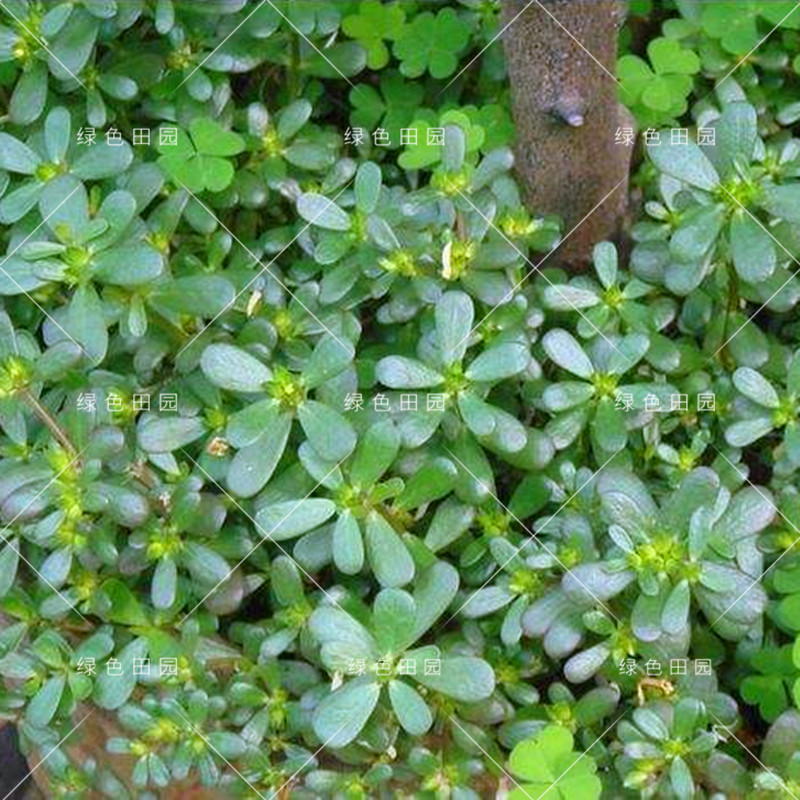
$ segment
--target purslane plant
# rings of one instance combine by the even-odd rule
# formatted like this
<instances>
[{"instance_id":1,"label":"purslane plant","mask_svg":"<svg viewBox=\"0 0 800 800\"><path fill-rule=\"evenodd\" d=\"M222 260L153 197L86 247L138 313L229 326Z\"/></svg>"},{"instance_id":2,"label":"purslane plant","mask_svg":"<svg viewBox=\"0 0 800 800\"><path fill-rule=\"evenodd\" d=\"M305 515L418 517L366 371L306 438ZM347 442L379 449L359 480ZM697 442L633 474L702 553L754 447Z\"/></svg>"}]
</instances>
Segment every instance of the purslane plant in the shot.
<instances>
[{"instance_id":1,"label":"purslane plant","mask_svg":"<svg viewBox=\"0 0 800 800\"><path fill-rule=\"evenodd\" d=\"M580 595L585 591L577 581L599 589L602 599L610 599L619 589L619 582L637 581L641 592L631 612L632 630L642 641L685 635L691 601L698 603L713 629L726 638L737 639L747 634L764 610L765 594L758 582L764 563L757 546L757 534L771 522L775 513L774 505L764 490L749 486L733 494L721 485L715 472L700 467L685 477L677 489L659 505L654 502L640 480L612 469L598 478L598 495L607 520L609 538L622 553L602 565L579 565L563 579L568 594ZM616 587L604 591L601 573L619 573Z\"/></svg>"},{"instance_id":2,"label":"purslane plant","mask_svg":"<svg viewBox=\"0 0 800 800\"><path fill-rule=\"evenodd\" d=\"M320 339L300 368L276 364L271 368L245 350L231 344L221 342L208 345L201 356L200 366L209 381L219 388L248 396L252 401L224 418L225 441L238 450L230 463L227 478L228 488L238 495L248 497L257 493L268 481L284 452L294 420L298 420L312 445L324 458L339 461L352 451L356 443L356 436L352 426L337 409L310 397L309 393L351 367L353 349L351 344L330 334ZM150 440L158 438L152 433Z\"/></svg>"},{"instance_id":3,"label":"purslane plant","mask_svg":"<svg viewBox=\"0 0 800 800\"><path fill-rule=\"evenodd\" d=\"M637 247L632 256L633 271L644 280L663 282L674 293L684 295L700 285L717 264L730 264L738 278L747 285L769 281L777 268L784 275L785 252L775 244L774 237L781 241L779 221L791 227L800 221L796 209L800 191L793 162L796 156L793 148L767 148L758 134L756 109L742 97L722 103L721 113L715 117L708 115L698 123L698 129L713 132L714 144L702 146L690 139L684 128L684 142L670 130L659 131L659 141L648 144L648 153L659 173L659 190L665 204L653 203L648 208L660 224L641 228Z\"/></svg>"},{"instance_id":4,"label":"purslane plant","mask_svg":"<svg viewBox=\"0 0 800 800\"><path fill-rule=\"evenodd\" d=\"M418 446L426 442L440 426L464 425L485 448L503 453L514 453L523 449L527 441L527 430L513 415L485 400L493 384L522 373L532 362L528 347L513 333L487 348L467 365L463 365L472 334L474 307L470 297L463 292L453 291L444 293L435 310L435 328L419 343L417 357L400 355L385 356L376 365L376 376L383 385L395 390L429 389L431 394L443 396L443 408L420 410L406 417L400 416L400 429L405 445Z\"/></svg>"},{"instance_id":5,"label":"purslane plant","mask_svg":"<svg viewBox=\"0 0 800 800\"><path fill-rule=\"evenodd\" d=\"M725 431L725 440L734 447L744 447L769 434L773 431L783 429L783 439L776 451L776 458L784 458L792 468L800 465L800 432L798 428L798 408L796 399L800 390L800 356L795 352L787 369L786 392L779 393L769 380L750 367L741 367L734 372L732 380L739 393L736 413L744 419L737 419Z\"/></svg>"},{"instance_id":6,"label":"purslane plant","mask_svg":"<svg viewBox=\"0 0 800 800\"><path fill-rule=\"evenodd\" d=\"M638 652L657 659L684 656L689 644L689 616L693 603L704 613L710 626L721 636L735 641L753 632L766 605L766 594L758 582L764 564L755 536L773 520L774 506L763 490L747 487L732 495L711 469L695 468L661 504L656 504L642 482L631 474L610 466L596 481L606 545L587 553L590 561L571 564L560 583L527 609L522 619L522 630L527 634L544 638L545 647L551 654L568 655L578 647L588 633L601 634L603 640L572 656L564 667L568 678L579 683L602 668L611 655L617 661ZM624 609L624 622L620 622L616 610ZM631 593L630 586L635 585L639 592Z\"/></svg>"},{"instance_id":7,"label":"purslane plant","mask_svg":"<svg viewBox=\"0 0 800 800\"><path fill-rule=\"evenodd\" d=\"M619 735L625 749L615 764L625 777L625 786L641 790L645 796L655 796L660 791L671 791L672 796L683 799L695 796L695 773L701 778L704 763L718 742L718 736L714 731L714 720L699 701L690 697L673 704L658 702L633 710L631 721L623 720L619 723ZM712 730L707 730L710 721Z\"/></svg>"},{"instance_id":8,"label":"purslane plant","mask_svg":"<svg viewBox=\"0 0 800 800\"><path fill-rule=\"evenodd\" d=\"M472 800L505 792L537 794L766 797L798 792L800 748L796 665L786 658L797 634L795 401L798 286L790 256L798 253L797 20L790 3L686 3L658 10L664 36L640 46L649 3L635 3L625 38L655 71L628 57L619 71L639 107L678 129L634 152L632 186L651 219L632 225L633 249L597 242L593 270L577 275L557 246L564 222L526 205L514 175L515 132L502 47L490 45L504 24L499 2L415 2L142 3L4 1L0 8L0 220L6 223L0 281L0 718L14 723L46 796L285 795L301 800L405 797ZM716 393L716 411L692 408L699 392ZM675 393L689 396L689 407L670 408ZM692 114L672 120L687 97Z\"/></svg>"},{"instance_id":9,"label":"purslane plant","mask_svg":"<svg viewBox=\"0 0 800 800\"><path fill-rule=\"evenodd\" d=\"M58 106L48 113L44 126L44 137L33 143L34 147L6 133L0 134L0 168L9 172L30 177L6 192L0 203L0 218L6 224L13 223L25 216L37 203L44 217L77 186L77 182L67 183L59 177L69 175L81 181L102 179L118 175L130 166L134 157L130 144L122 139L114 145L104 138L81 153L75 143L71 115L66 107Z\"/></svg>"},{"instance_id":10,"label":"purslane plant","mask_svg":"<svg viewBox=\"0 0 800 800\"><path fill-rule=\"evenodd\" d=\"M624 383L624 376L633 370L649 350L650 342L648 335L643 333L630 333L623 336L613 334L592 339L585 348L565 329L553 328L542 336L542 348L553 363L580 380L562 380L546 386L541 396L542 407L554 416L545 429L558 449L565 449L588 427L592 444L604 459L621 450L628 440L628 425L643 425L643 420L635 415L627 416L628 410L645 410L647 397L657 398L659 408L669 408L672 394L677 392L674 386L662 380L648 382ZM626 397L631 398L628 408L620 399Z\"/></svg>"},{"instance_id":11,"label":"purslane plant","mask_svg":"<svg viewBox=\"0 0 800 800\"><path fill-rule=\"evenodd\" d=\"M476 702L489 696L494 688L494 675L489 665L481 659L470 656L444 654L434 645L413 646L434 623L453 598L458 584L457 571L441 562L432 565L422 574L413 594L397 589L384 589L376 595L368 627L339 607L328 606L318 607L309 621L311 631L321 645L320 658L328 670L341 676L351 669L357 675L323 698L314 711L313 726L319 738L335 748L345 746L356 738L376 708L384 688L398 722L407 732L419 736L433 725L433 714L414 684L420 684L424 693L440 693L459 702Z\"/></svg>"},{"instance_id":12,"label":"purslane plant","mask_svg":"<svg viewBox=\"0 0 800 800\"><path fill-rule=\"evenodd\" d=\"M542 289L543 301L546 308L561 312L583 312L577 322L577 330L583 338L591 338L601 333L618 333L622 330L648 333L652 337L655 332L663 330L675 317L675 303L668 298L651 299L655 287L636 278L628 276L619 270L617 250L611 242L601 242L596 245L593 252L593 264L598 280L585 274L572 277L568 285L547 285Z\"/></svg>"}]
</instances>

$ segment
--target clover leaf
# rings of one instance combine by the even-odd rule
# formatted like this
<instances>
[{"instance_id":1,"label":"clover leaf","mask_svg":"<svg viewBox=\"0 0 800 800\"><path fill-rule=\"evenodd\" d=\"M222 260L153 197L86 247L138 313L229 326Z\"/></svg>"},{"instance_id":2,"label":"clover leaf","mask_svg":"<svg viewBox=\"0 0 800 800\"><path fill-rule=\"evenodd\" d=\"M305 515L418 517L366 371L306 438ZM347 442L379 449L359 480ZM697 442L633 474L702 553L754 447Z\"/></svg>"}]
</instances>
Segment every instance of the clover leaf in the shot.
<instances>
[{"instance_id":1,"label":"clover leaf","mask_svg":"<svg viewBox=\"0 0 800 800\"><path fill-rule=\"evenodd\" d=\"M433 78L447 78L457 69L458 57L466 46L469 39L469 29L453 8L443 8L435 15L431 12L424 12L417 15L411 22L406 24L393 45L394 55L401 60L400 71L405 77L418 78L428 70Z\"/></svg>"},{"instance_id":2,"label":"clover leaf","mask_svg":"<svg viewBox=\"0 0 800 800\"><path fill-rule=\"evenodd\" d=\"M386 66L389 60L389 50L384 42L395 40L405 21L405 12L399 3L381 3L376 0L364 0L359 5L359 13L346 16L342 21L342 29L344 33L358 41L367 51L367 68L374 70L378 70Z\"/></svg>"},{"instance_id":3,"label":"clover leaf","mask_svg":"<svg viewBox=\"0 0 800 800\"><path fill-rule=\"evenodd\" d=\"M181 129L177 129L177 144L173 145L159 143L158 149L161 154L157 162L180 184L184 184L190 191L196 193L207 189L213 192L219 192L229 186L234 177L234 166L227 158L243 151L245 146L244 140L237 134L224 128L216 121L202 117L197 117L189 125L188 134Z\"/></svg>"},{"instance_id":4,"label":"clover leaf","mask_svg":"<svg viewBox=\"0 0 800 800\"><path fill-rule=\"evenodd\" d=\"M389 138L388 149L396 149L400 147L401 129L409 127L420 108L424 94L424 88L417 82L404 80L402 76L395 71L384 71L380 79L378 89L368 84L363 84L350 92L350 101L352 108L350 115L351 124L371 131L379 127L387 131Z\"/></svg>"},{"instance_id":5,"label":"clover leaf","mask_svg":"<svg viewBox=\"0 0 800 800\"><path fill-rule=\"evenodd\" d=\"M647 51L651 66L643 59L635 55L626 55L618 60L617 73L622 83L620 97L633 111L642 126L657 125L680 117L687 110L687 98L693 87L692 76L701 70L701 62L697 55L674 39L662 37L653 40L648 44Z\"/></svg>"},{"instance_id":6,"label":"clover leaf","mask_svg":"<svg viewBox=\"0 0 800 800\"><path fill-rule=\"evenodd\" d=\"M573 749L573 736L567 729L558 725L548 725L532 739L527 739L516 744L509 758L509 771L522 782L509 793L510 800L536 799L547 795L567 800L577 797L595 800L601 795L602 785L596 773L597 765L591 755L576 753Z\"/></svg>"},{"instance_id":7,"label":"clover leaf","mask_svg":"<svg viewBox=\"0 0 800 800\"><path fill-rule=\"evenodd\" d=\"M733 2L729 0L703 5L700 20L704 32L710 36L719 39L721 46L729 53L736 55L748 53L758 45L764 35L757 24L761 15L768 19L771 27L781 25L782 27L797 28L799 23L796 19L786 18L794 8L787 2Z\"/></svg>"},{"instance_id":8,"label":"clover leaf","mask_svg":"<svg viewBox=\"0 0 800 800\"><path fill-rule=\"evenodd\" d=\"M516 129L512 118L508 112L502 105L493 103L482 106L474 112L472 107L466 107L465 111L472 116L477 123L485 132L485 138L481 146L482 151L486 152L512 144L516 135Z\"/></svg>"},{"instance_id":9,"label":"clover leaf","mask_svg":"<svg viewBox=\"0 0 800 800\"><path fill-rule=\"evenodd\" d=\"M793 680L796 675L796 668L792 658L793 645L785 645L779 648L765 647L752 655L750 661L755 672L746 676L740 683L740 689L744 700L748 703L758 706L762 717L769 722L774 721L789 705Z\"/></svg>"}]
</instances>

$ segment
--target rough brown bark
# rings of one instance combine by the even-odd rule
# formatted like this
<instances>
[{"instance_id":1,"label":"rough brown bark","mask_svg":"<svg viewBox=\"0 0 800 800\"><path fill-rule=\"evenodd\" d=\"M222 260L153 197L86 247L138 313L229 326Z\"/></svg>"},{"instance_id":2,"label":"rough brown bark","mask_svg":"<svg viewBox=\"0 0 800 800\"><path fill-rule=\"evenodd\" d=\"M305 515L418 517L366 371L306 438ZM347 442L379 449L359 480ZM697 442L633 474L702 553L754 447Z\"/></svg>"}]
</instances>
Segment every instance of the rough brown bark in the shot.
<instances>
[{"instance_id":1,"label":"rough brown bark","mask_svg":"<svg viewBox=\"0 0 800 800\"><path fill-rule=\"evenodd\" d=\"M574 267L586 265L595 242L617 238L627 203L627 182L632 148L614 142L617 128L633 126L628 113L618 102L618 84L547 14L548 10L612 75L615 71L618 29L624 15L618 0L545 0L541 5L535 1L525 10L526 0L504 0L501 24L505 25L522 12L503 35L510 79L517 136L515 169L532 212L560 214L565 220L564 235L580 222L617 183L624 182L555 252L551 259Z\"/></svg>"}]
</instances>

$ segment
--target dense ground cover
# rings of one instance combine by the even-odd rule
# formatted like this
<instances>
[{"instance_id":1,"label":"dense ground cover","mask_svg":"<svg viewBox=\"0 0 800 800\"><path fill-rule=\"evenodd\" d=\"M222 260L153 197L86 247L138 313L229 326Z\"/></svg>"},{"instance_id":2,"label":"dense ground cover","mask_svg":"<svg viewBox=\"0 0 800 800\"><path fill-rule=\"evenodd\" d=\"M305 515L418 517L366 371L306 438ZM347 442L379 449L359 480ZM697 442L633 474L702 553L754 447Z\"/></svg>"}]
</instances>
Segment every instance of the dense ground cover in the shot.
<instances>
[{"instance_id":1,"label":"dense ground cover","mask_svg":"<svg viewBox=\"0 0 800 800\"><path fill-rule=\"evenodd\" d=\"M513 171L515 131L496 2L249 2L35 2L0 2L0 213L5 251L0 261L0 706L51 797L207 797L389 798L795 797L800 791L800 567L798 279L800 244L800 12L792 2L631 2L620 35L619 92L638 127L616 131L619 147L633 147L630 226L621 242L596 242L589 272L560 261L558 245L571 233L547 208L527 208Z\"/></svg>"}]
</instances>

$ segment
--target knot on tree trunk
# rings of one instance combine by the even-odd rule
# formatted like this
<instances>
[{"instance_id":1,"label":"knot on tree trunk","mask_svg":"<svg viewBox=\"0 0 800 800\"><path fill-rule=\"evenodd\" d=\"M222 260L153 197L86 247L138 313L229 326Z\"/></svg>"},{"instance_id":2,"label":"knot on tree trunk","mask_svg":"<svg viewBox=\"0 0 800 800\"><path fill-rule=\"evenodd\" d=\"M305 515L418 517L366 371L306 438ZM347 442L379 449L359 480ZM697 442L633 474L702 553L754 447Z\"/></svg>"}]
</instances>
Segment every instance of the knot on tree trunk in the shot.
<instances>
[{"instance_id":1,"label":"knot on tree trunk","mask_svg":"<svg viewBox=\"0 0 800 800\"><path fill-rule=\"evenodd\" d=\"M582 268L589 262L594 243L618 237L626 207L631 148L615 142L617 128L633 126L629 116L618 100L618 84L614 78L620 10L617 0L551 0L541 3L535 1L527 6L518 2L504 2L502 25L509 25L503 36L511 86L516 132L516 171L529 207L535 212L559 214L564 220L564 235L575 229L553 257L558 262Z\"/></svg>"}]
</instances>

